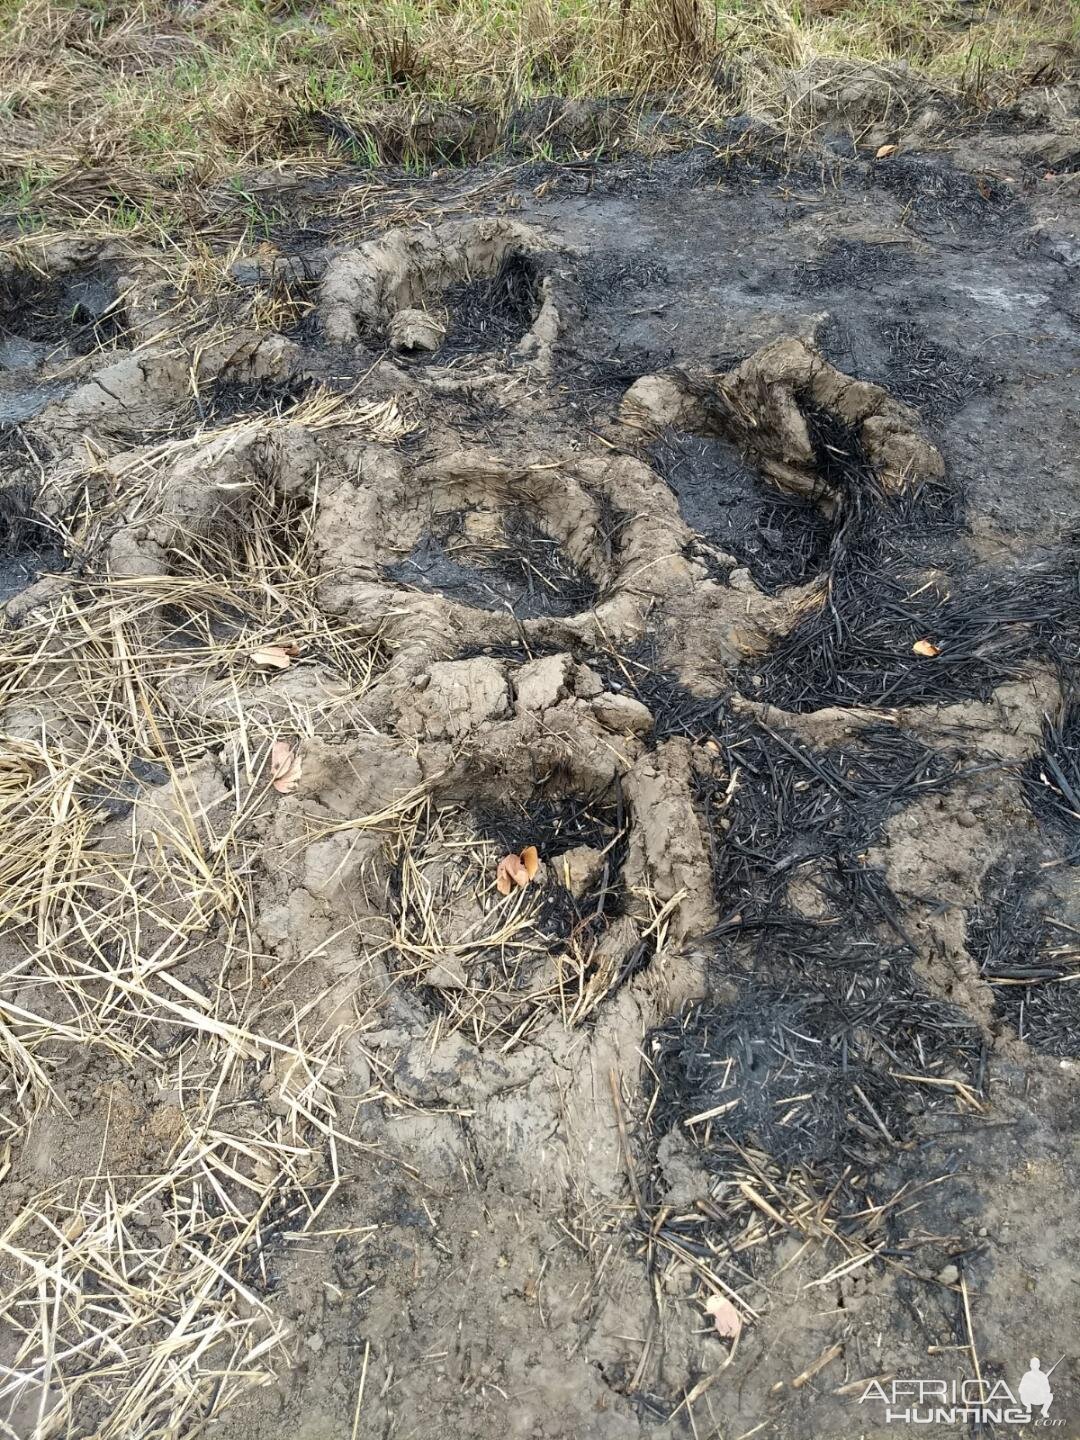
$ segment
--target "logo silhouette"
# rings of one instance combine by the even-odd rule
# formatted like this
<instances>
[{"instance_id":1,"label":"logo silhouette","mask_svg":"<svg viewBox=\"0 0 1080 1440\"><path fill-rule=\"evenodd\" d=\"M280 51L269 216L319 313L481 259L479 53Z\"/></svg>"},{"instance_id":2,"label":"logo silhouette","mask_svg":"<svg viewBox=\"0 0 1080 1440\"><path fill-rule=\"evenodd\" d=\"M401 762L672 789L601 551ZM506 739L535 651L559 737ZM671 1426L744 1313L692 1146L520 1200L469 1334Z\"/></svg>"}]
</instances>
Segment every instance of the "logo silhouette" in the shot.
<instances>
[{"instance_id":1,"label":"logo silhouette","mask_svg":"<svg viewBox=\"0 0 1080 1440\"><path fill-rule=\"evenodd\" d=\"M1049 1377L1051 1372L1042 1372L1041 1363L1038 1357L1031 1357L1029 1368L1020 1381L1018 1393L1021 1402L1030 1412L1041 1411L1042 1418L1046 1418L1053 1400Z\"/></svg>"}]
</instances>

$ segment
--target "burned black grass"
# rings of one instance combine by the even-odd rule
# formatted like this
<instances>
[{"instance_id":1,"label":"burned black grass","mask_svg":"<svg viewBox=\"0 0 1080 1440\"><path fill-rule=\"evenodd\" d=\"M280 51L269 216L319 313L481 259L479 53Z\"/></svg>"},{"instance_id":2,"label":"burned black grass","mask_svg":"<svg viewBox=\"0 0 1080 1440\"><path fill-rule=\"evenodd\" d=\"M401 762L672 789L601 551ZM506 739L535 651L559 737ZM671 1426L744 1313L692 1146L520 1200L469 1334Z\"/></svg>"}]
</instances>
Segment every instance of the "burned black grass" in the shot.
<instances>
[{"instance_id":1,"label":"burned black grass","mask_svg":"<svg viewBox=\"0 0 1080 1440\"><path fill-rule=\"evenodd\" d=\"M54 533L46 518L37 510L35 492L28 485L14 484L0 487L0 554L47 550L52 543Z\"/></svg>"},{"instance_id":2,"label":"burned black grass","mask_svg":"<svg viewBox=\"0 0 1080 1440\"><path fill-rule=\"evenodd\" d=\"M881 324L880 332L888 357L882 381L898 399L917 408L928 419L937 420L953 413L986 384L982 369L966 357L932 339L923 326L910 320Z\"/></svg>"},{"instance_id":3,"label":"burned black grass","mask_svg":"<svg viewBox=\"0 0 1080 1440\"><path fill-rule=\"evenodd\" d=\"M903 206L905 222L928 233L945 231L961 235L965 232L984 232L988 228L1003 228L1018 221L1022 208L1010 187L990 175L969 173L942 162L940 158L901 153L870 162L865 171L865 185L890 191Z\"/></svg>"},{"instance_id":4,"label":"burned black grass","mask_svg":"<svg viewBox=\"0 0 1080 1440\"><path fill-rule=\"evenodd\" d=\"M1021 675L1035 659L1075 661L1080 613L1075 574L1067 557L1002 574L969 572L953 578L933 568L920 569L912 556L896 549L898 537L880 533L877 544L863 544L842 554L831 572L821 605L772 649L764 662L753 666L757 681L750 693L796 711L809 711L829 705L891 707L989 698L996 686ZM937 653L919 654L913 646L927 641Z\"/></svg>"},{"instance_id":5,"label":"burned black grass","mask_svg":"<svg viewBox=\"0 0 1080 1440\"><path fill-rule=\"evenodd\" d=\"M1065 706L1061 714L1055 718L1046 717L1043 729L1043 750L1025 765L1022 772L1022 785L1027 802L1043 827L1059 844L1063 857L1071 864L1080 864L1080 705L1074 700Z\"/></svg>"},{"instance_id":6,"label":"burned black grass","mask_svg":"<svg viewBox=\"0 0 1080 1440\"><path fill-rule=\"evenodd\" d=\"M285 379L245 381L216 376L207 394L196 398L201 421L219 423L242 416L280 417L296 406L315 385L313 378L305 375L296 375Z\"/></svg>"},{"instance_id":7,"label":"burned black grass","mask_svg":"<svg viewBox=\"0 0 1080 1440\"><path fill-rule=\"evenodd\" d=\"M603 304L610 301L612 294L628 290L639 290L665 286L670 283L670 273L667 266L658 261L647 259L640 255L622 254L592 258L584 268L582 276L582 297L586 306L594 303Z\"/></svg>"},{"instance_id":8,"label":"burned black grass","mask_svg":"<svg viewBox=\"0 0 1080 1440\"><path fill-rule=\"evenodd\" d=\"M671 348L664 350L625 344L620 341L601 354L581 354L576 347L562 346L558 348L561 386L567 406L572 410L591 414L605 403L622 397L628 387L643 375L660 372L670 367L676 358Z\"/></svg>"},{"instance_id":9,"label":"burned black grass","mask_svg":"<svg viewBox=\"0 0 1080 1440\"><path fill-rule=\"evenodd\" d=\"M449 312L445 339L431 358L442 364L476 353L505 353L512 349L529 329L539 312L544 268L540 258L521 252L513 252L505 256L494 276L455 284L447 288L441 299Z\"/></svg>"},{"instance_id":10,"label":"burned black grass","mask_svg":"<svg viewBox=\"0 0 1080 1440\"><path fill-rule=\"evenodd\" d=\"M838 515L819 603L760 662L746 667L739 680L749 694L794 711L809 711L831 705L885 707L988 698L996 686L1018 676L1036 657L1069 667L1080 657L1080 575L1075 538L1037 562L998 573L970 566L958 548L961 495L947 483L926 483L917 493L885 494L857 440L835 417L806 411L823 481L837 500Z\"/></svg>"},{"instance_id":11,"label":"burned black grass","mask_svg":"<svg viewBox=\"0 0 1080 1440\"><path fill-rule=\"evenodd\" d=\"M46 572L64 569L69 562L65 555L56 526L38 507L36 490L27 485L16 483L0 487L0 602L10 599Z\"/></svg>"},{"instance_id":12,"label":"burned black grass","mask_svg":"<svg viewBox=\"0 0 1080 1440\"><path fill-rule=\"evenodd\" d=\"M715 895L724 933L774 921L786 911L788 888L795 879L807 878L823 896L848 911L903 935L897 904L881 880L860 858L899 806L951 785L962 771L959 760L891 727L869 728L822 752L753 721L735 719L714 731L713 741L722 762L719 773L701 772L694 786L709 845Z\"/></svg>"},{"instance_id":13,"label":"burned black grass","mask_svg":"<svg viewBox=\"0 0 1080 1440\"><path fill-rule=\"evenodd\" d=\"M827 516L812 500L786 495L763 483L735 446L721 438L706 438L666 429L649 448L649 461L677 497L683 520L700 534L706 545L695 547L695 555L704 560L711 572L721 578L731 571L727 555L749 570L756 584L769 594L816 576L827 560L833 528Z\"/></svg>"},{"instance_id":14,"label":"burned black grass","mask_svg":"<svg viewBox=\"0 0 1080 1440\"><path fill-rule=\"evenodd\" d=\"M966 913L967 947L983 978L992 986L996 1014L1019 1038L1038 1052L1059 1057L1080 1056L1080 923L1080 915L1060 901L1048 879L1031 858L1013 856L989 871L976 902ZM1071 921L1050 914L1051 909L1071 912Z\"/></svg>"},{"instance_id":15,"label":"burned black grass","mask_svg":"<svg viewBox=\"0 0 1080 1440\"><path fill-rule=\"evenodd\" d=\"M628 647L624 652L610 649L590 653L582 657L601 677L607 691L630 694L648 707L655 723L648 739L651 744L677 735L699 741L711 739L723 733L728 722L726 702L722 695L697 695L682 684L675 675L660 668L659 649L655 637Z\"/></svg>"},{"instance_id":16,"label":"burned black grass","mask_svg":"<svg viewBox=\"0 0 1080 1440\"><path fill-rule=\"evenodd\" d=\"M924 326L913 320L893 319L855 329L832 316L818 335L819 348L829 361L844 372L883 386L901 401L917 409L927 422L940 422L959 410L975 395L988 389L997 379L983 364L933 338Z\"/></svg>"},{"instance_id":17,"label":"burned black grass","mask_svg":"<svg viewBox=\"0 0 1080 1440\"><path fill-rule=\"evenodd\" d=\"M823 496L839 505L840 521L834 532L834 543L839 547L846 543L849 531L864 521L868 514L882 506L887 497L875 468L868 456L858 431L839 415L816 404L808 394L798 396L813 450Z\"/></svg>"},{"instance_id":18,"label":"burned black grass","mask_svg":"<svg viewBox=\"0 0 1080 1440\"><path fill-rule=\"evenodd\" d=\"M51 279L33 270L13 269L0 273L0 338L28 343L41 361L63 353L81 356L123 344L128 325L126 311L111 275L104 270L89 270Z\"/></svg>"},{"instance_id":19,"label":"burned black grass","mask_svg":"<svg viewBox=\"0 0 1080 1440\"><path fill-rule=\"evenodd\" d=\"M648 1233L657 1244L706 1273L723 1275L727 1293L739 1298L749 1281L772 1265L775 1245L800 1232L836 1243L840 1269L901 1255L915 1208L895 1175L935 1114L980 1114L988 1048L979 1027L958 1009L925 992L911 968L911 950L846 922L841 911L816 920L786 918L721 943L710 964L710 995L650 1032L643 1047L652 1077L647 1101ZM683 1156L709 1179L693 1207L673 1214L665 1201L671 1156Z\"/></svg>"},{"instance_id":20,"label":"burned black grass","mask_svg":"<svg viewBox=\"0 0 1080 1440\"><path fill-rule=\"evenodd\" d=\"M894 725L862 726L831 746L818 748L731 708L728 697L695 695L658 667L655 646L643 645L626 654L594 653L586 658L611 691L630 693L647 705L654 717L654 742L680 735L704 746L717 763L698 766L693 783L710 855L716 900L725 932L773 917L785 908L787 886L803 872L832 900L902 936L898 905L877 876L860 859L898 808L947 787L976 767L964 764L954 750L930 746Z\"/></svg>"},{"instance_id":21,"label":"burned black grass","mask_svg":"<svg viewBox=\"0 0 1080 1440\"><path fill-rule=\"evenodd\" d=\"M734 988L732 1003L703 1002L651 1033L647 1044L660 1084L653 1120L657 1132L689 1131L698 1139L704 1164L722 1175L733 1154L750 1149L761 1151L784 1170L802 1166L814 1171L818 1185L829 1188L872 1166L910 1139L920 1117L935 1104L934 1085L919 1087L916 1079L958 1079L976 1095L984 1059L984 1036L966 1015L924 993L912 975L908 953L875 940L838 936L834 926L806 924L771 934L744 963L729 954L717 957L718 977Z\"/></svg>"},{"instance_id":22,"label":"burned black grass","mask_svg":"<svg viewBox=\"0 0 1080 1440\"><path fill-rule=\"evenodd\" d=\"M511 506L499 516L497 526L481 538L469 526L469 517L477 512L452 511L438 517L438 528L424 535L405 559L385 568L386 577L398 583L443 594L460 603L490 610L509 611L519 618L573 615L594 605L600 592L594 580L574 564L558 542L541 529L530 511L522 506Z\"/></svg>"},{"instance_id":23,"label":"burned black grass","mask_svg":"<svg viewBox=\"0 0 1080 1440\"><path fill-rule=\"evenodd\" d=\"M869 243L857 240L838 239L828 243L815 260L799 268L797 277L800 284L816 292L827 291L845 292L852 289L874 291L907 278L913 270L913 261L905 246L893 243Z\"/></svg>"},{"instance_id":24,"label":"burned black grass","mask_svg":"<svg viewBox=\"0 0 1080 1440\"><path fill-rule=\"evenodd\" d=\"M666 1219L657 1239L676 1254L695 1253L740 1289L793 1224L801 1230L808 1216L848 1246L902 1244L902 1223L884 1176L892 1159L914 1147L930 1111L979 1113L986 1072L987 1040L971 1017L927 992L914 972L903 907L866 855L897 808L952 783L962 771L956 755L929 747L893 726L869 727L820 750L730 708L721 700L694 712L684 700L677 714L716 757L698 771L695 788L709 848L720 922L714 934L707 998L649 1034L645 1050L656 1087L648 1102L653 1205L663 1203L667 1146L684 1147L715 1180L692 1214ZM882 1206L872 1242L860 1230L869 1206Z\"/></svg>"}]
</instances>

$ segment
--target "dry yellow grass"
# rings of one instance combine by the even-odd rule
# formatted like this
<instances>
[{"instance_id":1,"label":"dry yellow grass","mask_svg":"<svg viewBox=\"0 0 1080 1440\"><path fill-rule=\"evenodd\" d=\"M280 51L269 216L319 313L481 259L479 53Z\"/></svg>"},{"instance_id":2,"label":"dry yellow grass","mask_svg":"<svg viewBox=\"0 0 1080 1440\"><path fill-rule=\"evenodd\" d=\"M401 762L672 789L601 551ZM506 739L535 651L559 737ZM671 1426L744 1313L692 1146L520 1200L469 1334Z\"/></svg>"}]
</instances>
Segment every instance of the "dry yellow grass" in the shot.
<instances>
[{"instance_id":1,"label":"dry yellow grass","mask_svg":"<svg viewBox=\"0 0 1080 1440\"><path fill-rule=\"evenodd\" d=\"M5 118L0 177L7 201L29 217L61 179L78 173L86 184L113 186L117 224L136 223L142 208L183 202L185 192L254 166L335 154L375 164L387 158L418 163L439 157L439 123L424 147L409 147L410 122L431 106L470 107L472 129L446 144L446 159L477 158L518 112L540 97L584 98L665 96L664 105L696 122L740 111L778 114L781 74L825 56L891 64L901 62L953 88L983 91L990 77L1036 73L1038 46L1070 51L1080 34L1078 12L1069 0L1004 0L985 13L957 0L503 0L348 0L332 6L223 1L168 7L160 0L8 0L0 6L0 100ZM388 107L398 118L386 129Z\"/></svg>"},{"instance_id":2,"label":"dry yellow grass","mask_svg":"<svg viewBox=\"0 0 1080 1440\"><path fill-rule=\"evenodd\" d=\"M124 1086L95 1145L104 1159L27 1199L0 1226L0 1326L10 1346L0 1378L0 1435L54 1440L96 1415L95 1434L126 1440L164 1440L218 1414L242 1390L267 1383L292 1357L286 1327L264 1302L266 1228L309 1234L339 1184L339 1152L357 1143L340 1129L332 1083L341 1035L297 1008L286 967L259 970L250 856L261 839L270 793L267 757L275 735L312 736L359 723L356 711L380 664L380 639L326 619L315 602L310 513L283 536L281 517L255 507L226 554L221 536L178 537L171 575L112 579L100 564L14 627L0 627L0 705L13 732L0 736L0 1177L32 1127L66 1116L54 1086L74 1060L111 1062L176 1096L129 1169L109 1132L126 1123ZM276 697L273 679L252 664L252 651L279 638L284 627L337 683L323 694ZM318 429L346 422L387 439L406 425L392 404L364 405L316 391L303 402L303 420ZM152 506L159 473L177 453L208 442L198 435L141 451L123 476L126 500ZM228 747L234 785L227 802L206 808L196 780L208 751ZM97 555L96 525L108 521L103 508L63 540ZM134 800L133 776L151 777L138 814L106 830L106 820ZM273 1107L250 1104L272 1085Z\"/></svg>"}]
</instances>

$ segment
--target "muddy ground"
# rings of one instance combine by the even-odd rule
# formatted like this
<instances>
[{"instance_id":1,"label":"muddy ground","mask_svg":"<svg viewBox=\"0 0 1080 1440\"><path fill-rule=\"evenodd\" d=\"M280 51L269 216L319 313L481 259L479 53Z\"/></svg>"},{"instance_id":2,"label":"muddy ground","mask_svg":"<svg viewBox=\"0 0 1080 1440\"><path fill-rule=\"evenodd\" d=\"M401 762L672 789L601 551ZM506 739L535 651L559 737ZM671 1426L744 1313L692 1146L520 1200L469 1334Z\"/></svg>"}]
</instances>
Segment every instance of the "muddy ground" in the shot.
<instances>
[{"instance_id":1,"label":"muddy ground","mask_svg":"<svg viewBox=\"0 0 1080 1440\"><path fill-rule=\"evenodd\" d=\"M737 129L689 152L650 160L476 168L386 186L341 174L279 195L282 221L205 293L148 251L51 235L8 253L0 399L2 579L12 679L4 691L7 923L3 944L8 1172L3 1183L3 1414L11 1435L280 1437L869 1436L904 1433L863 1390L903 1377L1018 1381L1033 1354L1052 1364L1056 1433L1080 1434L1076 1106L1080 1091L1080 770L1077 763L1079 226L1069 166L1046 179L1045 136L986 136L962 149L861 158L839 142L798 163L765 137ZM505 898L495 887L497 860L533 844L540 871Z\"/></svg>"}]
</instances>

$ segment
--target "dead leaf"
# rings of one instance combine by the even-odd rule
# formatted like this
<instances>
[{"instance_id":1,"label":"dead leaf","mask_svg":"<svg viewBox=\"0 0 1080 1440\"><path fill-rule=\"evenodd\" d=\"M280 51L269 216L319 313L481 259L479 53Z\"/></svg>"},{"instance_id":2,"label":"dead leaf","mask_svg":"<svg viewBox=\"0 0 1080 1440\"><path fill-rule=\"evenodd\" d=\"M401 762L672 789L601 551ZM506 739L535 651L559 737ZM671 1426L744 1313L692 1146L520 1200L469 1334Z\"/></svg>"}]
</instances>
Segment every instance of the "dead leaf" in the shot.
<instances>
[{"instance_id":1,"label":"dead leaf","mask_svg":"<svg viewBox=\"0 0 1080 1440\"><path fill-rule=\"evenodd\" d=\"M742 1322L740 1314L730 1300L723 1296L713 1294L705 1303L705 1311L712 1316L717 1332L721 1337L737 1340L741 1332Z\"/></svg>"},{"instance_id":2,"label":"dead leaf","mask_svg":"<svg viewBox=\"0 0 1080 1440\"><path fill-rule=\"evenodd\" d=\"M259 669L282 670L289 668L291 661L289 652L284 646L276 645L269 645L256 648L249 653L249 661Z\"/></svg>"},{"instance_id":3,"label":"dead leaf","mask_svg":"<svg viewBox=\"0 0 1080 1440\"><path fill-rule=\"evenodd\" d=\"M286 740L276 740L272 746L270 756L270 771L273 788L280 793L285 794L291 793L296 787L301 777L302 763L299 751L294 749Z\"/></svg>"},{"instance_id":4,"label":"dead leaf","mask_svg":"<svg viewBox=\"0 0 1080 1440\"><path fill-rule=\"evenodd\" d=\"M270 754L270 765L272 778L276 778L291 767L293 755L293 749L289 742L281 739L273 741Z\"/></svg>"},{"instance_id":5,"label":"dead leaf","mask_svg":"<svg viewBox=\"0 0 1080 1440\"><path fill-rule=\"evenodd\" d=\"M522 888L529 882L530 876L526 867L519 856L515 854L507 854L498 863L496 875L496 887L501 895L509 895L514 884Z\"/></svg>"},{"instance_id":6,"label":"dead leaf","mask_svg":"<svg viewBox=\"0 0 1080 1440\"><path fill-rule=\"evenodd\" d=\"M880 159L885 158L897 152L900 147L896 144L884 144L879 147L875 153L875 158Z\"/></svg>"},{"instance_id":7,"label":"dead leaf","mask_svg":"<svg viewBox=\"0 0 1080 1440\"><path fill-rule=\"evenodd\" d=\"M926 639L920 639L915 642L912 647L913 653L925 657L932 658L940 655L940 648L930 640Z\"/></svg>"},{"instance_id":8,"label":"dead leaf","mask_svg":"<svg viewBox=\"0 0 1080 1440\"><path fill-rule=\"evenodd\" d=\"M522 849L519 857L526 871L529 881L534 878L539 868L539 858L536 846L529 845Z\"/></svg>"}]
</instances>

